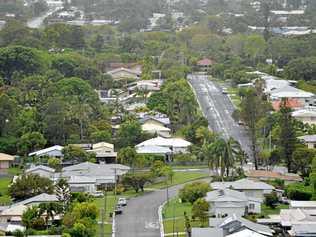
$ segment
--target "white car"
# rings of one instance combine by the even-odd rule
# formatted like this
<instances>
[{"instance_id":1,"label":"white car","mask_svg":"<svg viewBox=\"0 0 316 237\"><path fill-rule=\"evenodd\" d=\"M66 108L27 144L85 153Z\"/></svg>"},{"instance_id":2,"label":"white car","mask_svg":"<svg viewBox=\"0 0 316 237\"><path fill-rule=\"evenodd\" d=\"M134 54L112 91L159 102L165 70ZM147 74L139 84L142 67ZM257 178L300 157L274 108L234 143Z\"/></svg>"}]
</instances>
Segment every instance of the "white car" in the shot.
<instances>
[{"instance_id":1,"label":"white car","mask_svg":"<svg viewBox=\"0 0 316 237\"><path fill-rule=\"evenodd\" d=\"M98 197L103 197L104 195L105 194L101 191L95 191L95 192L90 195L97 198Z\"/></svg>"},{"instance_id":2,"label":"white car","mask_svg":"<svg viewBox=\"0 0 316 237\"><path fill-rule=\"evenodd\" d=\"M127 199L125 198L119 198L118 203L118 205L122 206L126 206L127 204Z\"/></svg>"}]
</instances>

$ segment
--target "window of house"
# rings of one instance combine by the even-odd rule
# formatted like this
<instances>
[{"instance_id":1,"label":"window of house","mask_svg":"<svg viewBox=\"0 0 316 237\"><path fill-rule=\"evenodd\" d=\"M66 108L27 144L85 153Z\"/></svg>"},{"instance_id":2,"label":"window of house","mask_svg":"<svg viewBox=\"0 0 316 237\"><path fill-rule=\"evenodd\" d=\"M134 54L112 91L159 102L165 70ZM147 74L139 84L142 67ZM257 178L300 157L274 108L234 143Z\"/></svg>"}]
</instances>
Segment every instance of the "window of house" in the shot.
<instances>
[{"instance_id":1,"label":"window of house","mask_svg":"<svg viewBox=\"0 0 316 237\"><path fill-rule=\"evenodd\" d=\"M251 209L251 210L255 209L255 204L251 203L249 205L249 209Z\"/></svg>"}]
</instances>

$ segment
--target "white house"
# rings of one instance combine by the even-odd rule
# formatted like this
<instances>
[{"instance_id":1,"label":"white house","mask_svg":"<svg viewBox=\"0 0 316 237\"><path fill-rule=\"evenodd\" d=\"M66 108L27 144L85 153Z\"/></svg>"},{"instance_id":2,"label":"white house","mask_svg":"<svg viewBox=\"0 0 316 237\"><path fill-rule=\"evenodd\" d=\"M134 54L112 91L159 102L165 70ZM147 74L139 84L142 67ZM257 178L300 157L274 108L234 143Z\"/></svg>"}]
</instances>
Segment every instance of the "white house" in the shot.
<instances>
[{"instance_id":1,"label":"white house","mask_svg":"<svg viewBox=\"0 0 316 237\"><path fill-rule=\"evenodd\" d=\"M4 153L0 153L0 170L5 170L9 168L10 168L11 161L12 162L13 162L15 158L15 157Z\"/></svg>"},{"instance_id":2,"label":"white house","mask_svg":"<svg viewBox=\"0 0 316 237\"><path fill-rule=\"evenodd\" d=\"M28 154L28 156L36 156L41 157L45 156L50 157L62 158L63 156L62 149L63 151L63 146L56 145L54 146L40 150L33 152Z\"/></svg>"},{"instance_id":3,"label":"white house","mask_svg":"<svg viewBox=\"0 0 316 237\"><path fill-rule=\"evenodd\" d=\"M215 182L211 183L211 186L213 190L223 189L227 189L227 188L231 189L245 193L247 197L252 197L256 198L263 199L265 194L267 194L271 193L274 189L274 187L270 185L260 181L256 181L245 178L246 179L242 179L232 182Z\"/></svg>"},{"instance_id":4,"label":"white house","mask_svg":"<svg viewBox=\"0 0 316 237\"><path fill-rule=\"evenodd\" d=\"M22 216L25 211L26 211L28 207L24 205L14 205L4 210L0 213L0 223L8 223L17 224L21 224L22 220Z\"/></svg>"},{"instance_id":5,"label":"white house","mask_svg":"<svg viewBox=\"0 0 316 237\"><path fill-rule=\"evenodd\" d=\"M47 178L52 179L54 178L55 170L55 169L42 165L37 165L39 166L34 166L30 168L25 171L25 174L38 174L39 176Z\"/></svg>"},{"instance_id":6,"label":"white house","mask_svg":"<svg viewBox=\"0 0 316 237\"><path fill-rule=\"evenodd\" d=\"M64 178L68 181L71 191L76 192L87 192L92 193L96 191L100 186L107 185L111 186L115 184L115 182L119 180L121 176L127 173L130 169L130 167L118 164L96 164L88 162L84 162L79 164L70 166L63 168L62 172L55 178L60 178L60 177Z\"/></svg>"},{"instance_id":7,"label":"white house","mask_svg":"<svg viewBox=\"0 0 316 237\"><path fill-rule=\"evenodd\" d=\"M307 135L298 137L298 139L304 143L305 144L306 144L309 149L313 149L316 148L316 134L314 135Z\"/></svg>"},{"instance_id":8,"label":"white house","mask_svg":"<svg viewBox=\"0 0 316 237\"><path fill-rule=\"evenodd\" d=\"M209 218L209 226L212 228L192 228L192 233L196 234L191 236L193 237L233 237L265 237L274 235L274 231L267 226L255 223L239 216L234 214L225 218Z\"/></svg>"},{"instance_id":9,"label":"white house","mask_svg":"<svg viewBox=\"0 0 316 237\"><path fill-rule=\"evenodd\" d=\"M141 73L141 71L137 70L127 69L129 68L120 67L122 68L117 68L113 70L107 72L107 74L111 75L114 80L131 79L137 80L140 79Z\"/></svg>"},{"instance_id":10,"label":"white house","mask_svg":"<svg viewBox=\"0 0 316 237\"><path fill-rule=\"evenodd\" d=\"M292 112L292 116L296 119L304 123L311 125L315 125L316 123L316 108L314 107L310 107L306 108L298 110Z\"/></svg>"},{"instance_id":11,"label":"white house","mask_svg":"<svg viewBox=\"0 0 316 237\"><path fill-rule=\"evenodd\" d=\"M136 148L147 146L157 146L170 148L173 154L186 153L188 152L188 149L191 145L191 143L181 138L167 138L159 137L158 135L158 137L147 140L137 145Z\"/></svg>"},{"instance_id":12,"label":"white house","mask_svg":"<svg viewBox=\"0 0 316 237\"><path fill-rule=\"evenodd\" d=\"M261 206L262 200L257 198L247 197L245 193L229 189L220 189L214 191L208 192L205 199L210 205L210 213L218 217L235 215L239 216L243 216L248 213L261 213Z\"/></svg>"},{"instance_id":13,"label":"white house","mask_svg":"<svg viewBox=\"0 0 316 237\"><path fill-rule=\"evenodd\" d=\"M292 201L294 200L290 201L290 203L289 208L292 209L307 209L311 210L312 209L316 209L316 201Z\"/></svg>"}]
</instances>

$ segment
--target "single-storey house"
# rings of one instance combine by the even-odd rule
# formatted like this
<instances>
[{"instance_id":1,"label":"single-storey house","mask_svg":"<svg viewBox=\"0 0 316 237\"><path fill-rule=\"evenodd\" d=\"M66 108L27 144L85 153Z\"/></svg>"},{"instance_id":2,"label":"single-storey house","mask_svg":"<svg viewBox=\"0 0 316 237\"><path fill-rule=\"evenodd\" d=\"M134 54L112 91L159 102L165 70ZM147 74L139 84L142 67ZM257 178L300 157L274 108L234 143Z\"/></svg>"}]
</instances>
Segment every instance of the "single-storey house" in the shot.
<instances>
[{"instance_id":1,"label":"single-storey house","mask_svg":"<svg viewBox=\"0 0 316 237\"><path fill-rule=\"evenodd\" d=\"M97 162L100 163L104 163L108 164L115 163L117 156L117 152L115 152L113 144L105 142L98 142L100 143L93 144L87 143L89 144L71 144L71 146L79 147L86 151L87 152L95 153Z\"/></svg>"},{"instance_id":2,"label":"single-storey house","mask_svg":"<svg viewBox=\"0 0 316 237\"><path fill-rule=\"evenodd\" d=\"M312 209L316 209L316 201L295 201L291 200L290 203L289 208L292 209L306 209L310 210Z\"/></svg>"},{"instance_id":3,"label":"single-storey house","mask_svg":"<svg viewBox=\"0 0 316 237\"><path fill-rule=\"evenodd\" d=\"M306 124L313 125L315 125L316 123L316 110L314 109L307 108L298 110L292 112L292 116L296 119Z\"/></svg>"},{"instance_id":4,"label":"single-storey house","mask_svg":"<svg viewBox=\"0 0 316 237\"><path fill-rule=\"evenodd\" d=\"M55 170L55 169L42 165L37 165L39 166L34 166L30 168L25 171L25 174L38 174L39 176L47 178L52 179L54 178Z\"/></svg>"},{"instance_id":5,"label":"single-storey house","mask_svg":"<svg viewBox=\"0 0 316 237\"><path fill-rule=\"evenodd\" d=\"M43 157L45 156L49 157L62 158L63 156L63 155L62 151L64 147L62 146L57 145L50 147L40 150L33 152L28 154L28 156L34 156Z\"/></svg>"},{"instance_id":6,"label":"single-storey house","mask_svg":"<svg viewBox=\"0 0 316 237\"><path fill-rule=\"evenodd\" d=\"M266 226L252 222L244 218L238 216L234 214L234 215L224 218L209 218L209 226L212 228L192 228L192 237L202 237L200 236L213 237L262 237L273 236L274 231L267 226Z\"/></svg>"},{"instance_id":7,"label":"single-storey house","mask_svg":"<svg viewBox=\"0 0 316 237\"><path fill-rule=\"evenodd\" d=\"M295 182L301 182L302 180L302 179L299 175L290 173L284 174L282 174L278 172L262 170L250 170L245 173L245 175L250 179L262 181L267 181L271 180L272 181L278 179L282 180L287 184Z\"/></svg>"},{"instance_id":8,"label":"single-storey house","mask_svg":"<svg viewBox=\"0 0 316 237\"><path fill-rule=\"evenodd\" d=\"M17 224L21 224L22 220L22 216L25 211L26 211L28 207L24 205L14 205L4 210L0 213L0 223L6 223Z\"/></svg>"},{"instance_id":9,"label":"single-storey house","mask_svg":"<svg viewBox=\"0 0 316 237\"><path fill-rule=\"evenodd\" d=\"M187 153L189 148L191 145L191 143L181 138L165 138L158 136L158 137L147 140L137 145L136 144L136 149L140 147L147 146L157 146L170 148L170 149L172 152L172 154Z\"/></svg>"},{"instance_id":10,"label":"single-storey house","mask_svg":"<svg viewBox=\"0 0 316 237\"><path fill-rule=\"evenodd\" d=\"M14 156L3 153L0 153L0 170L5 170L9 168L10 168L10 164L14 161L15 157Z\"/></svg>"},{"instance_id":11,"label":"single-storey house","mask_svg":"<svg viewBox=\"0 0 316 237\"><path fill-rule=\"evenodd\" d=\"M20 231L23 232L25 231L25 227L24 227L20 225L16 225L8 223L0 223L0 236L4 236L8 233L12 233L16 231Z\"/></svg>"},{"instance_id":12,"label":"single-storey house","mask_svg":"<svg viewBox=\"0 0 316 237\"><path fill-rule=\"evenodd\" d=\"M43 193L38 195L27 199L14 204L12 205L20 205L31 206L38 205L42 203L45 203L58 202L58 199L56 195L55 194L51 194Z\"/></svg>"},{"instance_id":13,"label":"single-storey house","mask_svg":"<svg viewBox=\"0 0 316 237\"><path fill-rule=\"evenodd\" d=\"M242 192L246 194L246 196L251 197L257 198L264 199L264 195L267 194L271 193L274 189L274 187L273 186L260 181L255 181L250 179L244 178L246 179L242 179L232 182L215 182L211 183L211 186L213 190L224 189L231 189Z\"/></svg>"},{"instance_id":14,"label":"single-storey house","mask_svg":"<svg viewBox=\"0 0 316 237\"><path fill-rule=\"evenodd\" d=\"M131 79L137 80L140 79L141 75L141 71L135 70L130 69L122 67L123 68L118 68L107 72L107 74L111 75L114 80L118 80Z\"/></svg>"},{"instance_id":15,"label":"single-storey house","mask_svg":"<svg viewBox=\"0 0 316 237\"><path fill-rule=\"evenodd\" d=\"M316 236L316 223L314 224L306 224L300 223L302 224L293 224L291 228L288 232L288 234L292 237L312 237Z\"/></svg>"},{"instance_id":16,"label":"single-storey house","mask_svg":"<svg viewBox=\"0 0 316 237\"><path fill-rule=\"evenodd\" d=\"M105 184L110 186L115 184L119 180L121 176L127 173L130 169L130 167L118 164L96 164L89 162L85 162L79 164L70 166L63 168L62 172L55 175L55 180L61 177L66 179L68 181L71 191L76 192L87 192L92 193L98 190L99 187L103 187Z\"/></svg>"},{"instance_id":17,"label":"single-storey house","mask_svg":"<svg viewBox=\"0 0 316 237\"><path fill-rule=\"evenodd\" d=\"M314 135L307 135L298 137L298 139L304 143L309 149L313 149L316 148L316 134Z\"/></svg>"},{"instance_id":18,"label":"single-storey house","mask_svg":"<svg viewBox=\"0 0 316 237\"><path fill-rule=\"evenodd\" d=\"M215 190L207 193L205 200L210 204L210 208L209 213L219 217L236 215L239 216L243 216L248 213L261 213L261 207L262 199L255 198L251 197L247 197L245 193L229 189L218 189L220 190Z\"/></svg>"},{"instance_id":19,"label":"single-storey house","mask_svg":"<svg viewBox=\"0 0 316 237\"><path fill-rule=\"evenodd\" d=\"M215 63L214 61L208 58L204 58L200 60L197 63L197 65L200 71L207 72Z\"/></svg>"}]
</instances>

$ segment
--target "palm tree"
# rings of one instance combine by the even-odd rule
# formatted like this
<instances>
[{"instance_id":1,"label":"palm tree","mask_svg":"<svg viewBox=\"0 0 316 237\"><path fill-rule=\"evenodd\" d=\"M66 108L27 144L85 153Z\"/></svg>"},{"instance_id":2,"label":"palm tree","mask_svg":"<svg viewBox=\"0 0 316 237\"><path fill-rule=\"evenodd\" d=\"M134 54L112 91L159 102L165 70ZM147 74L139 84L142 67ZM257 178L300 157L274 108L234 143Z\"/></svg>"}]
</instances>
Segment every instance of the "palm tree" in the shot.
<instances>
[{"instance_id":1,"label":"palm tree","mask_svg":"<svg viewBox=\"0 0 316 237\"><path fill-rule=\"evenodd\" d=\"M49 220L55 221L54 220L54 216L61 213L62 212L62 208L60 204L58 203L52 202L48 202L50 203L41 203L39 206L39 212L41 216L44 215L45 215L45 223L48 228Z\"/></svg>"},{"instance_id":2,"label":"palm tree","mask_svg":"<svg viewBox=\"0 0 316 237\"><path fill-rule=\"evenodd\" d=\"M240 144L232 138L229 138L227 141L223 138L217 138L213 143L206 145L202 146L204 147L204 154L206 158L207 156L209 168L211 169L215 169L218 175L218 171L220 168L220 175L222 178L226 172L226 176L229 176L231 167L234 167L237 156L240 152L241 148L240 149Z\"/></svg>"}]
</instances>

